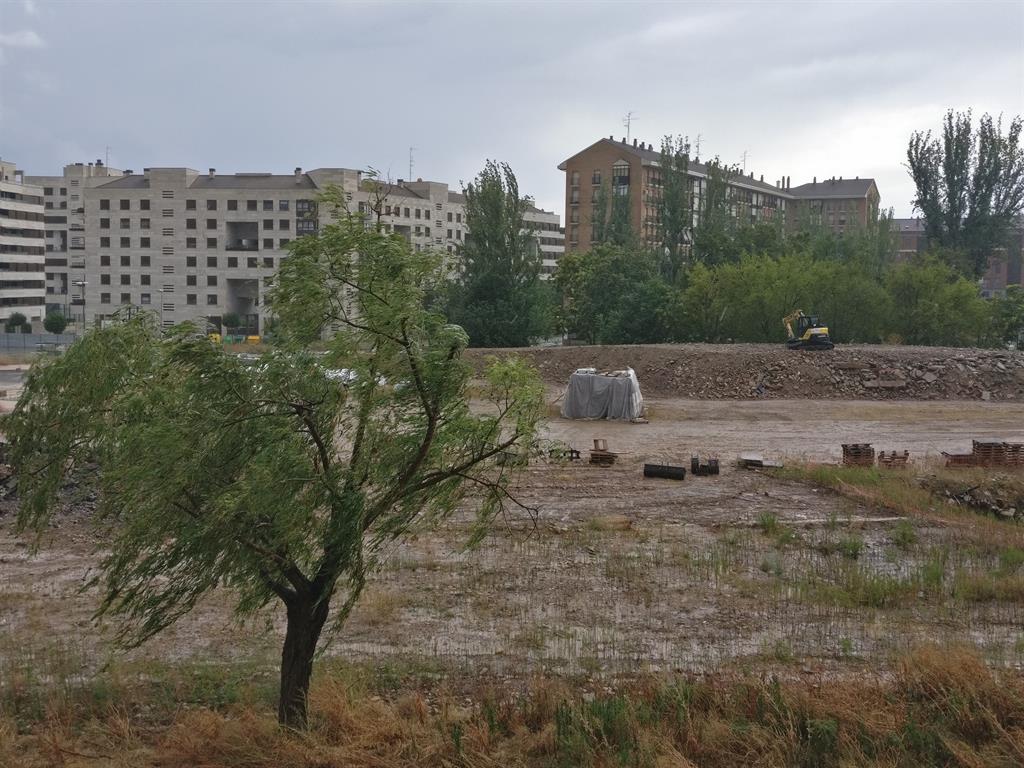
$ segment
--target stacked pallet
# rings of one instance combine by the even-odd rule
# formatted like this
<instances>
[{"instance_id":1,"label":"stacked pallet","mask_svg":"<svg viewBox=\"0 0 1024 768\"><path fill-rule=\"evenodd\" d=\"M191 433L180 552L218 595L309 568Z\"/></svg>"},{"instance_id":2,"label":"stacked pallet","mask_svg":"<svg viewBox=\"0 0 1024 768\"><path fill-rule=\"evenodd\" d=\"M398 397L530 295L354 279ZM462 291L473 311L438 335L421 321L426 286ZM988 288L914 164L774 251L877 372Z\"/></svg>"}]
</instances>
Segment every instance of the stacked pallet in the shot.
<instances>
[{"instance_id":1,"label":"stacked pallet","mask_svg":"<svg viewBox=\"0 0 1024 768\"><path fill-rule=\"evenodd\" d=\"M974 440L972 444L972 454L943 454L946 458L946 467L966 467L970 466L993 467L1019 467L1024 466L1024 444L993 441L980 441Z\"/></svg>"},{"instance_id":2,"label":"stacked pallet","mask_svg":"<svg viewBox=\"0 0 1024 768\"><path fill-rule=\"evenodd\" d=\"M887 452L883 451L879 452L878 457L878 466L884 468L906 468L909 458L909 451L906 450L901 453L894 451Z\"/></svg>"},{"instance_id":3,"label":"stacked pallet","mask_svg":"<svg viewBox=\"0 0 1024 768\"><path fill-rule=\"evenodd\" d=\"M856 443L854 444L842 444L843 456L843 464L847 466L864 466L869 467L874 466L875 460L875 452L871 443Z\"/></svg>"},{"instance_id":4,"label":"stacked pallet","mask_svg":"<svg viewBox=\"0 0 1024 768\"><path fill-rule=\"evenodd\" d=\"M589 462L592 464L607 467L613 465L617 457L616 453L607 450L607 443L605 439L594 439L594 447L590 452L590 457Z\"/></svg>"}]
</instances>

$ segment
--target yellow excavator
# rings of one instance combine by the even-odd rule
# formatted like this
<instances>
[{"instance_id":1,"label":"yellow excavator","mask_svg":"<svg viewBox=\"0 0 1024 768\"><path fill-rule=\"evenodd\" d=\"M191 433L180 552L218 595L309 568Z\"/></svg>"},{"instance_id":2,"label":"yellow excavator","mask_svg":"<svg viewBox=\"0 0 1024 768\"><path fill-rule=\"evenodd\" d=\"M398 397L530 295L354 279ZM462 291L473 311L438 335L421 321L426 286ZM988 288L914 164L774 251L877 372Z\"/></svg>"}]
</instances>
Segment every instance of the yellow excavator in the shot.
<instances>
[{"instance_id":1,"label":"yellow excavator","mask_svg":"<svg viewBox=\"0 0 1024 768\"><path fill-rule=\"evenodd\" d=\"M782 319L788 334L786 344L789 349L830 350L834 348L834 344L831 342L828 328L820 323L816 315L807 315L798 308ZM794 333L793 322L796 322L796 332Z\"/></svg>"}]
</instances>

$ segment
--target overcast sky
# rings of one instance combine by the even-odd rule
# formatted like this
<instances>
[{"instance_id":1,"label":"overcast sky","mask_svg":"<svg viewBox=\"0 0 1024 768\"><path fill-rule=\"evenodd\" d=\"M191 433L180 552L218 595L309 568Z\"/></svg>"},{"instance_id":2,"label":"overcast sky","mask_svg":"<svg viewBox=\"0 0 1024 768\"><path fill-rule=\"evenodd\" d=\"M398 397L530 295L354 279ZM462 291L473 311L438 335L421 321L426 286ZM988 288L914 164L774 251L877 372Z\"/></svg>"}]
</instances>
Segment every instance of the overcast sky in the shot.
<instances>
[{"instance_id":1,"label":"overcast sky","mask_svg":"<svg viewBox=\"0 0 1024 768\"><path fill-rule=\"evenodd\" d=\"M788 174L794 186L816 176L875 177L884 203L909 216L912 190L903 165L907 137L914 128L937 128L946 107L1008 115L1024 113L1024 2L907 3L688 3L480 2L472 3L228 2L103 3L0 0L0 156L35 174L59 173L63 164L108 156L114 167L187 166L201 170L291 172L295 166L375 167L396 178L408 176L409 146L415 146L413 176L447 182L455 188L475 175L487 157L508 161L538 205L564 213L564 179L556 164L603 136L624 136L623 115L634 112L632 136L657 144L665 133L701 136L701 156L742 163L769 182Z\"/></svg>"}]
</instances>

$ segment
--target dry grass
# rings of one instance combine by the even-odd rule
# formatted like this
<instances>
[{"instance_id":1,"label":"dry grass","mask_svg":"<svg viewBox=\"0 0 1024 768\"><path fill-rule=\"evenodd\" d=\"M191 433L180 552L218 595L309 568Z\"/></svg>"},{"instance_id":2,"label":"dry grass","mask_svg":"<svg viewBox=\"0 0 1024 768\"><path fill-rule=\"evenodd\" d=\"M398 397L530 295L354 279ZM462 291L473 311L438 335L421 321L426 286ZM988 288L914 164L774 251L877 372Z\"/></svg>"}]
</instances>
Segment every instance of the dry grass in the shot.
<instances>
[{"instance_id":1,"label":"dry grass","mask_svg":"<svg viewBox=\"0 0 1024 768\"><path fill-rule=\"evenodd\" d=\"M269 698L248 703L201 702L187 707L146 685L120 687L116 701L97 707L94 697L57 697L35 720L19 721L0 711L0 764L14 768L108 766L238 768L370 768L538 766L548 768L567 766L708 766L935 766L1016 766L1024 764L1024 680L1019 672L994 673L967 650L925 647L899 659L893 678L815 684L741 675L695 678L650 679L595 693L570 687L571 680L543 680L488 686L472 679L428 684L407 678L382 690L366 683L372 676L321 669L311 696L311 729L303 734L278 729Z\"/></svg>"}]
</instances>

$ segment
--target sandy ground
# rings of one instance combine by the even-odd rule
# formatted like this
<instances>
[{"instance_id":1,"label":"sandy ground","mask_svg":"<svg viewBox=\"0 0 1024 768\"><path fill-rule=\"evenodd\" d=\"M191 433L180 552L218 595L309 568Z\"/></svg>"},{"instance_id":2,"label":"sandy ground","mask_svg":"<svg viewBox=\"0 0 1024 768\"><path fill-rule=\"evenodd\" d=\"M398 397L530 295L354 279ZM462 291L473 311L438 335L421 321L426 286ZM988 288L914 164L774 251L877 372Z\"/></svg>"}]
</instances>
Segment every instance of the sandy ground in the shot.
<instances>
[{"instance_id":1,"label":"sandy ground","mask_svg":"<svg viewBox=\"0 0 1024 768\"><path fill-rule=\"evenodd\" d=\"M909 449L915 458L969 449L971 438L1024 439L1024 404L802 401L728 402L650 399L648 424L549 421L547 436L586 450L597 436L622 455L613 468L539 462L523 472L515 491L521 500L540 509L536 525L521 513L501 522L482 545L466 552L469 512L388 552L361 604L327 652L360 659L409 658L463 665L501 675L534 671L605 674L671 669L707 669L764 658L796 659L807 668L867 669L882 664L895 652L928 639L972 644L998 663L1024 664L1022 606L994 603L964 607L927 601L890 609L846 608L800 597L798 580L838 581L853 567L872 574L899 576L917 570L937 547L951 548L950 566L986 567L991 554L961 554L953 532L916 523L917 544L907 552L893 548L893 517L828 493L730 466L737 453L753 450L768 456L834 460L843 441L872 442L877 449ZM13 535L10 504L0 522L0 675L56 654L89 670L112 658L202 659L273 658L279 652L280 616L272 611L240 627L229 617L230 594L212 594L187 618L142 648L123 656L111 647L112 628L90 622L97 596L78 591L95 565L98 543L79 518L66 517L44 537L42 551L32 556L25 540ZM641 465L647 459L688 463L692 453L720 455L725 469L719 478L687 478L683 483L643 479ZM844 536L861 538L865 548L856 563L817 551L821 542ZM794 542L780 548L756 527L766 513L796 532Z\"/></svg>"}]
</instances>

